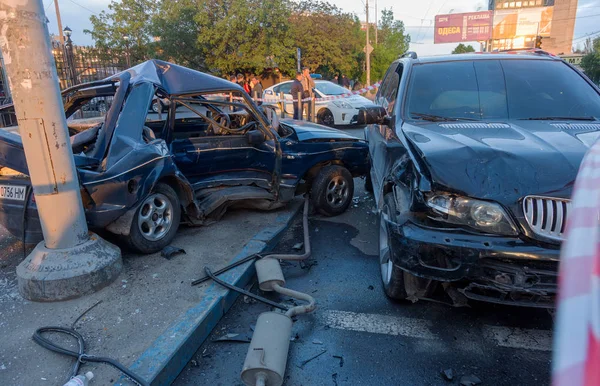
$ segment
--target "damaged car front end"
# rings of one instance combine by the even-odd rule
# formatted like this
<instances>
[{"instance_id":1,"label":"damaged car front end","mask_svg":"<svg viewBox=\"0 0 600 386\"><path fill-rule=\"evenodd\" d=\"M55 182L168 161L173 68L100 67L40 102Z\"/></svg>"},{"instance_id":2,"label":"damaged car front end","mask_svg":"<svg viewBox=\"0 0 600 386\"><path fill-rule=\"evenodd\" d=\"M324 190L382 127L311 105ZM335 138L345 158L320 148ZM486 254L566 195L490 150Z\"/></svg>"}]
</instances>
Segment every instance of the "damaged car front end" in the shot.
<instances>
[{"instance_id":1,"label":"damaged car front end","mask_svg":"<svg viewBox=\"0 0 600 386\"><path fill-rule=\"evenodd\" d=\"M409 58L395 62L389 70L397 74L397 100L388 100L385 95L378 95L379 108L363 111L361 120L372 123L366 130L372 166L370 175L379 211L380 261L383 286L388 297L415 301L428 296L440 282L457 305L469 299L518 306L552 308L557 291L557 275L561 245L569 213L572 188L583 155L600 134L600 123L593 116L600 116L600 97L597 89L575 70L559 60L534 56L525 58L506 55L491 55L417 61ZM545 98L546 103L572 109L572 115L550 117L547 110L561 111L554 106L520 108L511 103L517 82L523 95ZM552 73L559 84L540 85L545 81L541 76L532 76L531 71ZM527 82L519 81L519 74L508 70L518 66ZM488 111L493 111L499 116L485 117Z\"/></svg>"}]
</instances>

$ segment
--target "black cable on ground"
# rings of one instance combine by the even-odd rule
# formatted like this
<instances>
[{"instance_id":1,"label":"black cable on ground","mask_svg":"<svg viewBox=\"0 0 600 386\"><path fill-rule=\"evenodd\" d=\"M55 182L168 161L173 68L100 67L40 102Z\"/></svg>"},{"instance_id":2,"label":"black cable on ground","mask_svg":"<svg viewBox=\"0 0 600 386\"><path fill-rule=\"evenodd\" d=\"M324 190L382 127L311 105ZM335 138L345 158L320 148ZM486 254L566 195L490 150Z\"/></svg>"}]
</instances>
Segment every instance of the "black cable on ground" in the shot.
<instances>
[{"instance_id":1,"label":"black cable on ground","mask_svg":"<svg viewBox=\"0 0 600 386\"><path fill-rule=\"evenodd\" d=\"M104 363L116 368L124 374L133 382L141 386L150 386L147 382L114 359L105 357L101 357L85 354L85 344L83 336L76 331L68 328L50 326L37 329L32 338L36 343L45 348L54 352L75 358L77 359L70 374L69 379L77 375L80 365L86 362ZM68 335L75 338L78 344L78 350L77 352L66 349L56 344L42 335L49 332L60 333Z\"/></svg>"},{"instance_id":2,"label":"black cable on ground","mask_svg":"<svg viewBox=\"0 0 600 386\"><path fill-rule=\"evenodd\" d=\"M252 293L243 289L230 284L221 280L214 275L208 267L205 267L205 272L209 278L213 280L217 283L227 288L235 291L250 297L256 300L276 308L286 311L288 311L288 307L260 296Z\"/></svg>"}]
</instances>

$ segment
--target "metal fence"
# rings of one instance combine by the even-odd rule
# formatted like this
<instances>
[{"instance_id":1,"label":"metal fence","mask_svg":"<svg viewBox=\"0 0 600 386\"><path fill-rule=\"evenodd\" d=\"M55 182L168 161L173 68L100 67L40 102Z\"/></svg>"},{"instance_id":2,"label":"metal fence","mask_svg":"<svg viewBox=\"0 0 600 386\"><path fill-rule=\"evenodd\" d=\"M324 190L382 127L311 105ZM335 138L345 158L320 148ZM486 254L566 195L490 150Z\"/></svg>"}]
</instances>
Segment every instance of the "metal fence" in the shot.
<instances>
[{"instance_id":1,"label":"metal fence","mask_svg":"<svg viewBox=\"0 0 600 386\"><path fill-rule=\"evenodd\" d=\"M127 53L114 51L104 51L94 47L72 45L68 43L63 46L58 41L52 41L52 53L55 61L59 83L62 90L80 84L103 79L127 69ZM11 95L4 74L3 61L0 70L1 87L0 94L0 107L12 103ZM110 100L106 100L91 104L80 114L95 116L105 113L105 109L109 106ZM13 109L8 109L0 112L0 127L13 126L17 124Z\"/></svg>"},{"instance_id":2,"label":"metal fence","mask_svg":"<svg viewBox=\"0 0 600 386\"><path fill-rule=\"evenodd\" d=\"M119 52L108 52L94 47L82 46L78 46L68 43L63 46L58 42L53 42L53 47L52 51L55 61L61 89L73 86L79 84L103 79L126 69L126 54Z\"/></svg>"}]
</instances>

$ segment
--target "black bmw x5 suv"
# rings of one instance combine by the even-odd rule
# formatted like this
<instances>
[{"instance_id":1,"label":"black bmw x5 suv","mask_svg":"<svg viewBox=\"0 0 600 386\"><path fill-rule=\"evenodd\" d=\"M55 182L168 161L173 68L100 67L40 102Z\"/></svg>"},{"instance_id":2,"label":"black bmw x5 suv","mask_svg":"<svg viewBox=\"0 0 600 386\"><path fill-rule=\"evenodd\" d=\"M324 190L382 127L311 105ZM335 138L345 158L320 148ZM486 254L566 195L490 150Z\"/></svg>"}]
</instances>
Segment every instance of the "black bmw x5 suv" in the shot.
<instances>
[{"instance_id":1,"label":"black bmw x5 suv","mask_svg":"<svg viewBox=\"0 0 600 386\"><path fill-rule=\"evenodd\" d=\"M469 299L534 307L553 308L557 285L557 273L561 243L567 222L573 185L581 161L586 151L600 134L600 90L581 72L557 57L541 52L513 54L469 54L419 59L414 53L405 55L390 66L376 97L376 107L360 111L360 120L367 125L365 136L369 143L371 168L370 177L379 213L379 259L384 290L390 298L414 300L428 294L440 282L448 283Z\"/></svg>"}]
</instances>

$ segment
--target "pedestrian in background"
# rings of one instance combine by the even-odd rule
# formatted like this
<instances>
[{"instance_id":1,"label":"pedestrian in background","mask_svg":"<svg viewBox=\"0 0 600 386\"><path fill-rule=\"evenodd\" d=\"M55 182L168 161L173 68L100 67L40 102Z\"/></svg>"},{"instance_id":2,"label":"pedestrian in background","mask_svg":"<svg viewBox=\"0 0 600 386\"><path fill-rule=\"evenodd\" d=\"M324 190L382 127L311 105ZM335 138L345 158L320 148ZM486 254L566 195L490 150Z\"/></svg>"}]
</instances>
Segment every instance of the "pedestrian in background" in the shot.
<instances>
[{"instance_id":1,"label":"pedestrian in background","mask_svg":"<svg viewBox=\"0 0 600 386\"><path fill-rule=\"evenodd\" d=\"M315 87L315 83L310 74L310 70L308 67L304 67L302 71L302 75L303 75L302 79L303 93L303 99L312 98L314 94L313 90ZM311 101L307 101L303 103L303 110L306 114L307 120L311 120L310 110Z\"/></svg>"},{"instance_id":2,"label":"pedestrian in background","mask_svg":"<svg viewBox=\"0 0 600 386\"><path fill-rule=\"evenodd\" d=\"M304 91L302 83L303 76L301 72L296 72L296 77L292 84L291 89L291 94L294 101L293 103L294 113L293 119L299 120L302 119L302 109L298 107L298 103L297 100L298 96L302 97Z\"/></svg>"},{"instance_id":3,"label":"pedestrian in background","mask_svg":"<svg viewBox=\"0 0 600 386\"><path fill-rule=\"evenodd\" d=\"M238 74L237 75L237 83L248 93L250 93L250 88L248 84L245 79L244 75L240 73Z\"/></svg>"},{"instance_id":4,"label":"pedestrian in background","mask_svg":"<svg viewBox=\"0 0 600 386\"><path fill-rule=\"evenodd\" d=\"M232 74L229 76L229 80L234 83L237 83L237 79L236 75Z\"/></svg>"},{"instance_id":5,"label":"pedestrian in background","mask_svg":"<svg viewBox=\"0 0 600 386\"><path fill-rule=\"evenodd\" d=\"M254 100L262 98L263 90L262 84L261 83L257 76L253 76L251 79L251 84L250 82L251 90L251 95ZM258 102L259 106L263 102Z\"/></svg>"},{"instance_id":6,"label":"pedestrian in background","mask_svg":"<svg viewBox=\"0 0 600 386\"><path fill-rule=\"evenodd\" d=\"M345 75L343 75L342 78L342 86L347 89L350 90L350 83L349 78Z\"/></svg>"}]
</instances>

